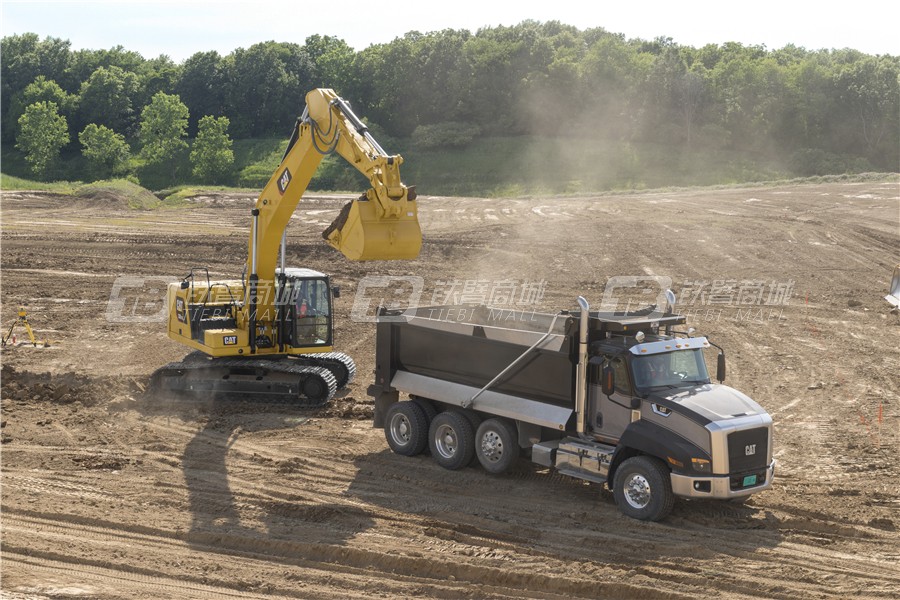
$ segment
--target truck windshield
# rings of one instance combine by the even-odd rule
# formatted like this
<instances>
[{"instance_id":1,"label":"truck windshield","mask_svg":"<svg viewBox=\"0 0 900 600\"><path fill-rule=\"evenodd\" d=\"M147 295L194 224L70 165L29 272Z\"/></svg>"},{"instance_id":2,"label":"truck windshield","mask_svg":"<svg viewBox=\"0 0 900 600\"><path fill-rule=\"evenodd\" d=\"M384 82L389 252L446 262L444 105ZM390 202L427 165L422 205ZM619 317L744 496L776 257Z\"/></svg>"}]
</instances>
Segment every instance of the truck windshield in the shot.
<instances>
[{"instance_id":1,"label":"truck windshield","mask_svg":"<svg viewBox=\"0 0 900 600\"><path fill-rule=\"evenodd\" d=\"M701 349L693 349L633 357L632 368L636 387L645 391L657 387L676 387L709 383L709 377Z\"/></svg>"}]
</instances>

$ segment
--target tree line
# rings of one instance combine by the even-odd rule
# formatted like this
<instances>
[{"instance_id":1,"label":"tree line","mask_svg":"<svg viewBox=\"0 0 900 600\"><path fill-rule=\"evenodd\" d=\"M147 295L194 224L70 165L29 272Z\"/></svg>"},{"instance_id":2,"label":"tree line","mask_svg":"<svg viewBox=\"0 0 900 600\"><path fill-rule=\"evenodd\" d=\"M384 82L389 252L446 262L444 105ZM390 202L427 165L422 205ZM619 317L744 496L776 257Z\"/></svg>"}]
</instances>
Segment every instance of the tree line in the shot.
<instances>
[{"instance_id":1,"label":"tree line","mask_svg":"<svg viewBox=\"0 0 900 600\"><path fill-rule=\"evenodd\" d=\"M164 55L149 60L120 46L107 50L72 50L70 41L28 33L2 38L2 136L4 144L16 142L27 154L28 138L39 147L52 128L58 147L78 145L97 173L128 169L130 153L148 163L171 160L186 137L207 142L196 155L194 176L206 182L227 177L231 139L286 136L303 107L305 93L316 87L332 87L387 136L412 140L419 148L463 147L479 136L522 136L573 137L657 144L674 152L736 150L775 157L790 163L797 175L869 170L897 170L900 159L900 56L867 54L851 49L809 50L791 45L776 50L733 43L690 48L663 37L653 40L629 39L601 28L582 30L562 23L526 21L514 26L407 34L392 41L356 51L339 38L314 34L301 43L263 42L223 56L214 51L199 52L179 64ZM38 157L35 166L53 158Z\"/></svg>"}]
</instances>

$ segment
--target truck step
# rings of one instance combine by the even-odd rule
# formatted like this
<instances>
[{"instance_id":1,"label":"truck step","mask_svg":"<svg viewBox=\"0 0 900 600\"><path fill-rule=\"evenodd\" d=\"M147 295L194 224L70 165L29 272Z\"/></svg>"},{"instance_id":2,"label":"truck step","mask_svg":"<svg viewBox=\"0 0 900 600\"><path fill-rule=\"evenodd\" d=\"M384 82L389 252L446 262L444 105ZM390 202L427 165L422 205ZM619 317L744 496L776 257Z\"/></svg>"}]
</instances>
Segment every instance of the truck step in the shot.
<instances>
[{"instance_id":1,"label":"truck step","mask_svg":"<svg viewBox=\"0 0 900 600\"><path fill-rule=\"evenodd\" d=\"M555 451L551 450L551 456L553 464L560 473L574 477L598 483L606 482L615 447L588 440L573 438L565 438L556 443Z\"/></svg>"}]
</instances>

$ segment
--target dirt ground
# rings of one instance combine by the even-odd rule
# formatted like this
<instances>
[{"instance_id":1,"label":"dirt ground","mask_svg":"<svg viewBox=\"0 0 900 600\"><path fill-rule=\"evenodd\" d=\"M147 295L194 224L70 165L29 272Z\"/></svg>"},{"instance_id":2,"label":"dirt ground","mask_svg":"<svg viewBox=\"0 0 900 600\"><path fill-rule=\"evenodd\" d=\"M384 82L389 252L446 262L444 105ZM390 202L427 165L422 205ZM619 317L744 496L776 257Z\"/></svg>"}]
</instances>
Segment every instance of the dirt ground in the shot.
<instances>
[{"instance_id":1,"label":"dirt ground","mask_svg":"<svg viewBox=\"0 0 900 600\"><path fill-rule=\"evenodd\" d=\"M337 348L356 358L360 376L331 406L318 410L222 401L149 400L142 391L152 370L184 355L154 316L160 309L162 284L206 265L214 278L241 276L252 196L222 195L194 198L188 208L135 212L110 199L79 200L42 193L2 193L2 325L7 329L24 303L40 339L53 340L49 349L10 345L2 350L2 596L6 598L611 598L897 598L900 587L900 320L884 300L893 265L900 262L900 189L896 181L699 190L547 199L420 198L420 218L426 238L420 259L407 263L349 263L318 237L345 199L313 196L300 207L289 232L289 263L331 273L344 292L338 301ZM389 453L382 431L371 428L371 399L366 396L373 366L374 324L350 320L358 283L367 275L414 276L425 280L421 304L514 290L509 298L548 312L572 307L579 293L597 306L611 275L668 276L693 327L727 349L728 382L765 406L775 419L776 484L744 504L679 501L671 517L657 524L622 517L608 492L523 461L510 476L493 477L476 467L446 472L425 456L406 458ZM113 291L119 276L144 277L143 285L130 284Z\"/></svg>"}]
</instances>

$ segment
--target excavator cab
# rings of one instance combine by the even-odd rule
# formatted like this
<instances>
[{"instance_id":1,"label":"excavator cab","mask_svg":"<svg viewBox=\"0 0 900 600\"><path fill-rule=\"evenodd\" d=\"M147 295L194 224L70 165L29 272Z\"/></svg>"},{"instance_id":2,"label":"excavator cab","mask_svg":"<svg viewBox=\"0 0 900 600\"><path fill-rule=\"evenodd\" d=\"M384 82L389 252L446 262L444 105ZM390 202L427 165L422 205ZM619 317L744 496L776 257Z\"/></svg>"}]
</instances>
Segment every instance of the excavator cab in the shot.
<instances>
[{"instance_id":1,"label":"excavator cab","mask_svg":"<svg viewBox=\"0 0 900 600\"><path fill-rule=\"evenodd\" d=\"M307 269L287 268L285 272L286 278L284 291L279 290L281 301L278 306L284 316L284 332L282 339L293 348L312 349L316 347L331 347L333 334L332 309L332 290L328 277L324 274Z\"/></svg>"}]
</instances>

